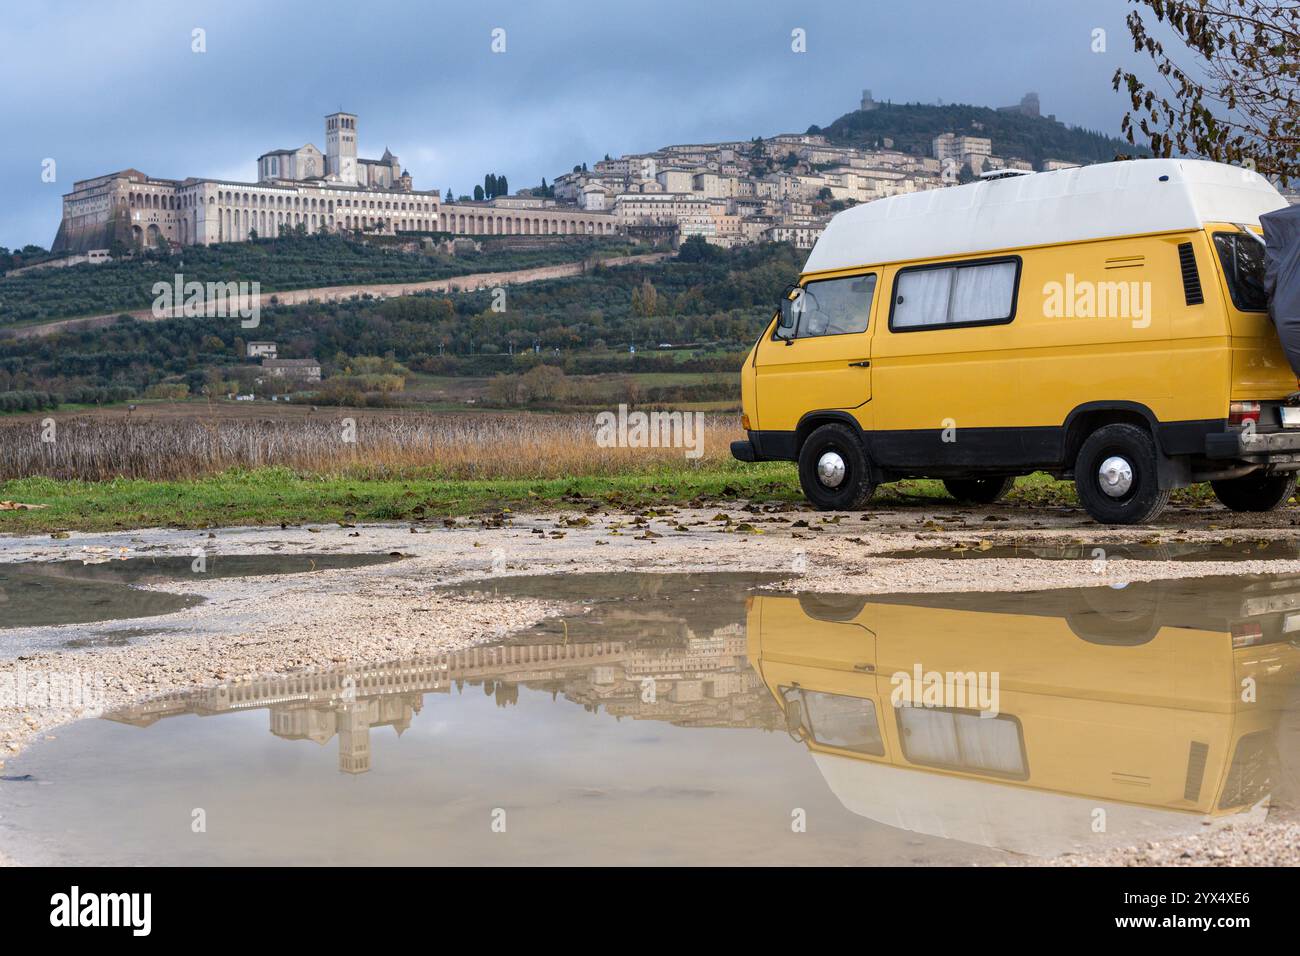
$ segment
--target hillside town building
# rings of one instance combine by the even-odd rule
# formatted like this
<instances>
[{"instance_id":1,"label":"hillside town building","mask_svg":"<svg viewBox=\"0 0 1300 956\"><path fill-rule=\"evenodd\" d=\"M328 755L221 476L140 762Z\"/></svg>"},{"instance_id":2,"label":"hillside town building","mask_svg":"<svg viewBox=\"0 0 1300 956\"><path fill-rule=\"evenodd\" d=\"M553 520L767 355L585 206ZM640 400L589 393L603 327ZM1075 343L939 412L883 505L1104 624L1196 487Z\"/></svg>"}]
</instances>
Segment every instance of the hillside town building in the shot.
<instances>
[{"instance_id":1,"label":"hillside town building","mask_svg":"<svg viewBox=\"0 0 1300 956\"><path fill-rule=\"evenodd\" d=\"M897 150L886 137L873 149L836 145L819 133L783 134L766 139L671 145L652 152L607 158L558 176L545 194L533 189L484 201L445 201L436 190L417 190L398 158L387 148L378 160L358 156L358 115L340 111L325 116L325 150L311 144L271 150L257 157L255 183L200 178L160 179L131 168L77 183L63 198L63 217L52 251L77 255L102 250L243 241L289 233L436 234L458 236L628 236L673 244L694 236L724 247L764 241L788 241L810 249L832 214L848 206L890 196L955 184L959 176L1009 168L1031 169L1024 159L996 156L991 138L947 131L933 139L928 157ZM1029 93L1014 110L1037 116L1038 96ZM879 105L864 91L860 108L873 111Z\"/></svg>"}]
</instances>

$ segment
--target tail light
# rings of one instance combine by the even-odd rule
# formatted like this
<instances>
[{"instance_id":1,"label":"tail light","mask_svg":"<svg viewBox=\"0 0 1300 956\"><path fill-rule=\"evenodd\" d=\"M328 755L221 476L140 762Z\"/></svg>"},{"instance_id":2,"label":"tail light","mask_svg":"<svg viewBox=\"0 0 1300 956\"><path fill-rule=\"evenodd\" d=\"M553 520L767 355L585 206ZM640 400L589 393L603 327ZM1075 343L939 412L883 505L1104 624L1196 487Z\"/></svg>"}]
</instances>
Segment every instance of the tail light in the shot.
<instances>
[{"instance_id":1,"label":"tail light","mask_svg":"<svg viewBox=\"0 0 1300 956\"><path fill-rule=\"evenodd\" d=\"M1260 403L1252 401L1232 402L1229 409L1228 425L1240 427L1249 422L1258 425L1260 413Z\"/></svg>"},{"instance_id":2,"label":"tail light","mask_svg":"<svg viewBox=\"0 0 1300 956\"><path fill-rule=\"evenodd\" d=\"M750 422L749 417L747 413L743 413L741 417L741 426L743 430L748 431L750 430Z\"/></svg>"},{"instance_id":3,"label":"tail light","mask_svg":"<svg viewBox=\"0 0 1300 956\"><path fill-rule=\"evenodd\" d=\"M1232 646L1236 649L1247 647L1262 643L1264 636L1262 626L1258 623L1236 623L1231 626Z\"/></svg>"}]
</instances>

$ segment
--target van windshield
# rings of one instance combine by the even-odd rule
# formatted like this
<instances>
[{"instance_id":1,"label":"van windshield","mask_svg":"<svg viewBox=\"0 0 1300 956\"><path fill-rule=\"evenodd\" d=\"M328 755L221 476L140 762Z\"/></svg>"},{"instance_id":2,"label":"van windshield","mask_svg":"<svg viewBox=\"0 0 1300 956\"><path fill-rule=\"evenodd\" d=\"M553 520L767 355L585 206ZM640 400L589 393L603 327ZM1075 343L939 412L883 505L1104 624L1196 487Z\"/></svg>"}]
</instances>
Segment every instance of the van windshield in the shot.
<instances>
[{"instance_id":1,"label":"van windshield","mask_svg":"<svg viewBox=\"0 0 1300 956\"><path fill-rule=\"evenodd\" d=\"M867 330L876 281L875 273L836 279L812 281L792 293L793 297L783 301L783 319L778 336L802 338L862 333Z\"/></svg>"},{"instance_id":2,"label":"van windshield","mask_svg":"<svg viewBox=\"0 0 1300 956\"><path fill-rule=\"evenodd\" d=\"M1240 311L1267 311L1268 304L1264 281L1265 269L1264 244L1258 237L1239 232L1219 232L1214 234L1214 240L1227 281L1233 305Z\"/></svg>"}]
</instances>

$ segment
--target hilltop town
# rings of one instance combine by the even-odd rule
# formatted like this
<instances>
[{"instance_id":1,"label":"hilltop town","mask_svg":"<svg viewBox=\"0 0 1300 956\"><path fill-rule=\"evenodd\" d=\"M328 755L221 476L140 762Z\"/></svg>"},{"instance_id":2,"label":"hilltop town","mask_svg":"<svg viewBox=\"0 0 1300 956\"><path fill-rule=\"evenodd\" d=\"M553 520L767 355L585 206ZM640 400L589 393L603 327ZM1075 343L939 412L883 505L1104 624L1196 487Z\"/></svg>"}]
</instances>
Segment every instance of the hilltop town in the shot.
<instances>
[{"instance_id":1,"label":"hilltop town","mask_svg":"<svg viewBox=\"0 0 1300 956\"><path fill-rule=\"evenodd\" d=\"M900 194L958 184L970 178L1002 170L1034 171L1034 164L1021 157L996 155L991 137L948 131L931 139L928 156L898 149L891 138L885 136L877 147L836 145L823 133L813 131L748 140L668 146L646 153L604 158L589 169L582 165L556 179L550 190L556 201L594 212L612 212L620 232L635 237L681 240L695 236L724 247L764 241L790 242L799 248L810 249L833 214L851 205ZM1039 96L1030 92L1018 104L1002 109L1038 118ZM1042 171L1080 165L1064 159L1046 159L1038 165ZM868 113L879 106L866 89L858 109Z\"/></svg>"},{"instance_id":2,"label":"hilltop town","mask_svg":"<svg viewBox=\"0 0 1300 956\"><path fill-rule=\"evenodd\" d=\"M325 117L325 151L310 143L292 149L273 149L257 158L257 181L243 182L203 178L163 179L131 168L77 183L63 201L63 218L52 251L82 261L102 261L114 251L231 242L289 234L344 233L444 240L460 236L621 236L674 246L694 236L722 248L773 240L809 249L834 213L856 203L959 183L984 174L1033 170L1036 165L1024 157L998 154L993 138L976 129L949 130L931 137L928 150L897 148L891 136L881 136L873 145L846 145L817 130L744 140L677 145L580 164L541 187L473 198L416 189L410 174L387 148L380 160L357 157L358 118L342 111ZM1038 95L1032 93L999 112L1040 119ZM1044 158L1037 165L1042 171L1078 165L1076 160ZM856 116L881 107L865 90Z\"/></svg>"}]
</instances>

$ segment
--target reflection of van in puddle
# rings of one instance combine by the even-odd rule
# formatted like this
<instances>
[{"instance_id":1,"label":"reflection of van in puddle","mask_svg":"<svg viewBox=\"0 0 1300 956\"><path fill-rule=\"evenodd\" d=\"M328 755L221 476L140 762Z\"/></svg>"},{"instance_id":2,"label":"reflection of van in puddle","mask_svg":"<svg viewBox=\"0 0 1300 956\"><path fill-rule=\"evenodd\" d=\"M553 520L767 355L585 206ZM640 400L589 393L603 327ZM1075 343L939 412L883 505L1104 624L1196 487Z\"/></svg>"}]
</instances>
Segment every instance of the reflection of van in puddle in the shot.
<instances>
[{"instance_id":1,"label":"reflection of van in puddle","mask_svg":"<svg viewBox=\"0 0 1300 956\"><path fill-rule=\"evenodd\" d=\"M851 811L894 827L1043 857L1194 830L1205 820L1262 818L1278 774L1277 725L1296 675L1299 651L1286 628L1288 602L1300 598L1300 590L1222 599L1206 610L1206 589L1159 581L1115 591L1106 588L1015 594L757 596L748 612L749 658L782 709L791 733L805 742L832 791ZM997 694L993 712L981 714L973 696L962 707L945 698L930 707L903 678L922 672L944 675L948 687L988 674Z\"/></svg>"},{"instance_id":2,"label":"reflection of van in puddle","mask_svg":"<svg viewBox=\"0 0 1300 956\"><path fill-rule=\"evenodd\" d=\"M1040 470L1075 481L1081 503L1097 521L1140 523L1158 515L1172 488L1209 480L1223 505L1238 511L1266 511L1288 500L1300 462L1300 408L1285 403L1298 386L1267 312L1260 216L1287 203L1265 179L1248 170L1193 160L1141 160L996 179L881 199L834 216L809 256L802 276L745 360L741 375L744 439L732 445L740 460L796 460L804 493L820 509L860 508L879 483L917 476L940 478L958 500L992 503L1009 489L1013 477Z\"/></svg>"}]
</instances>

